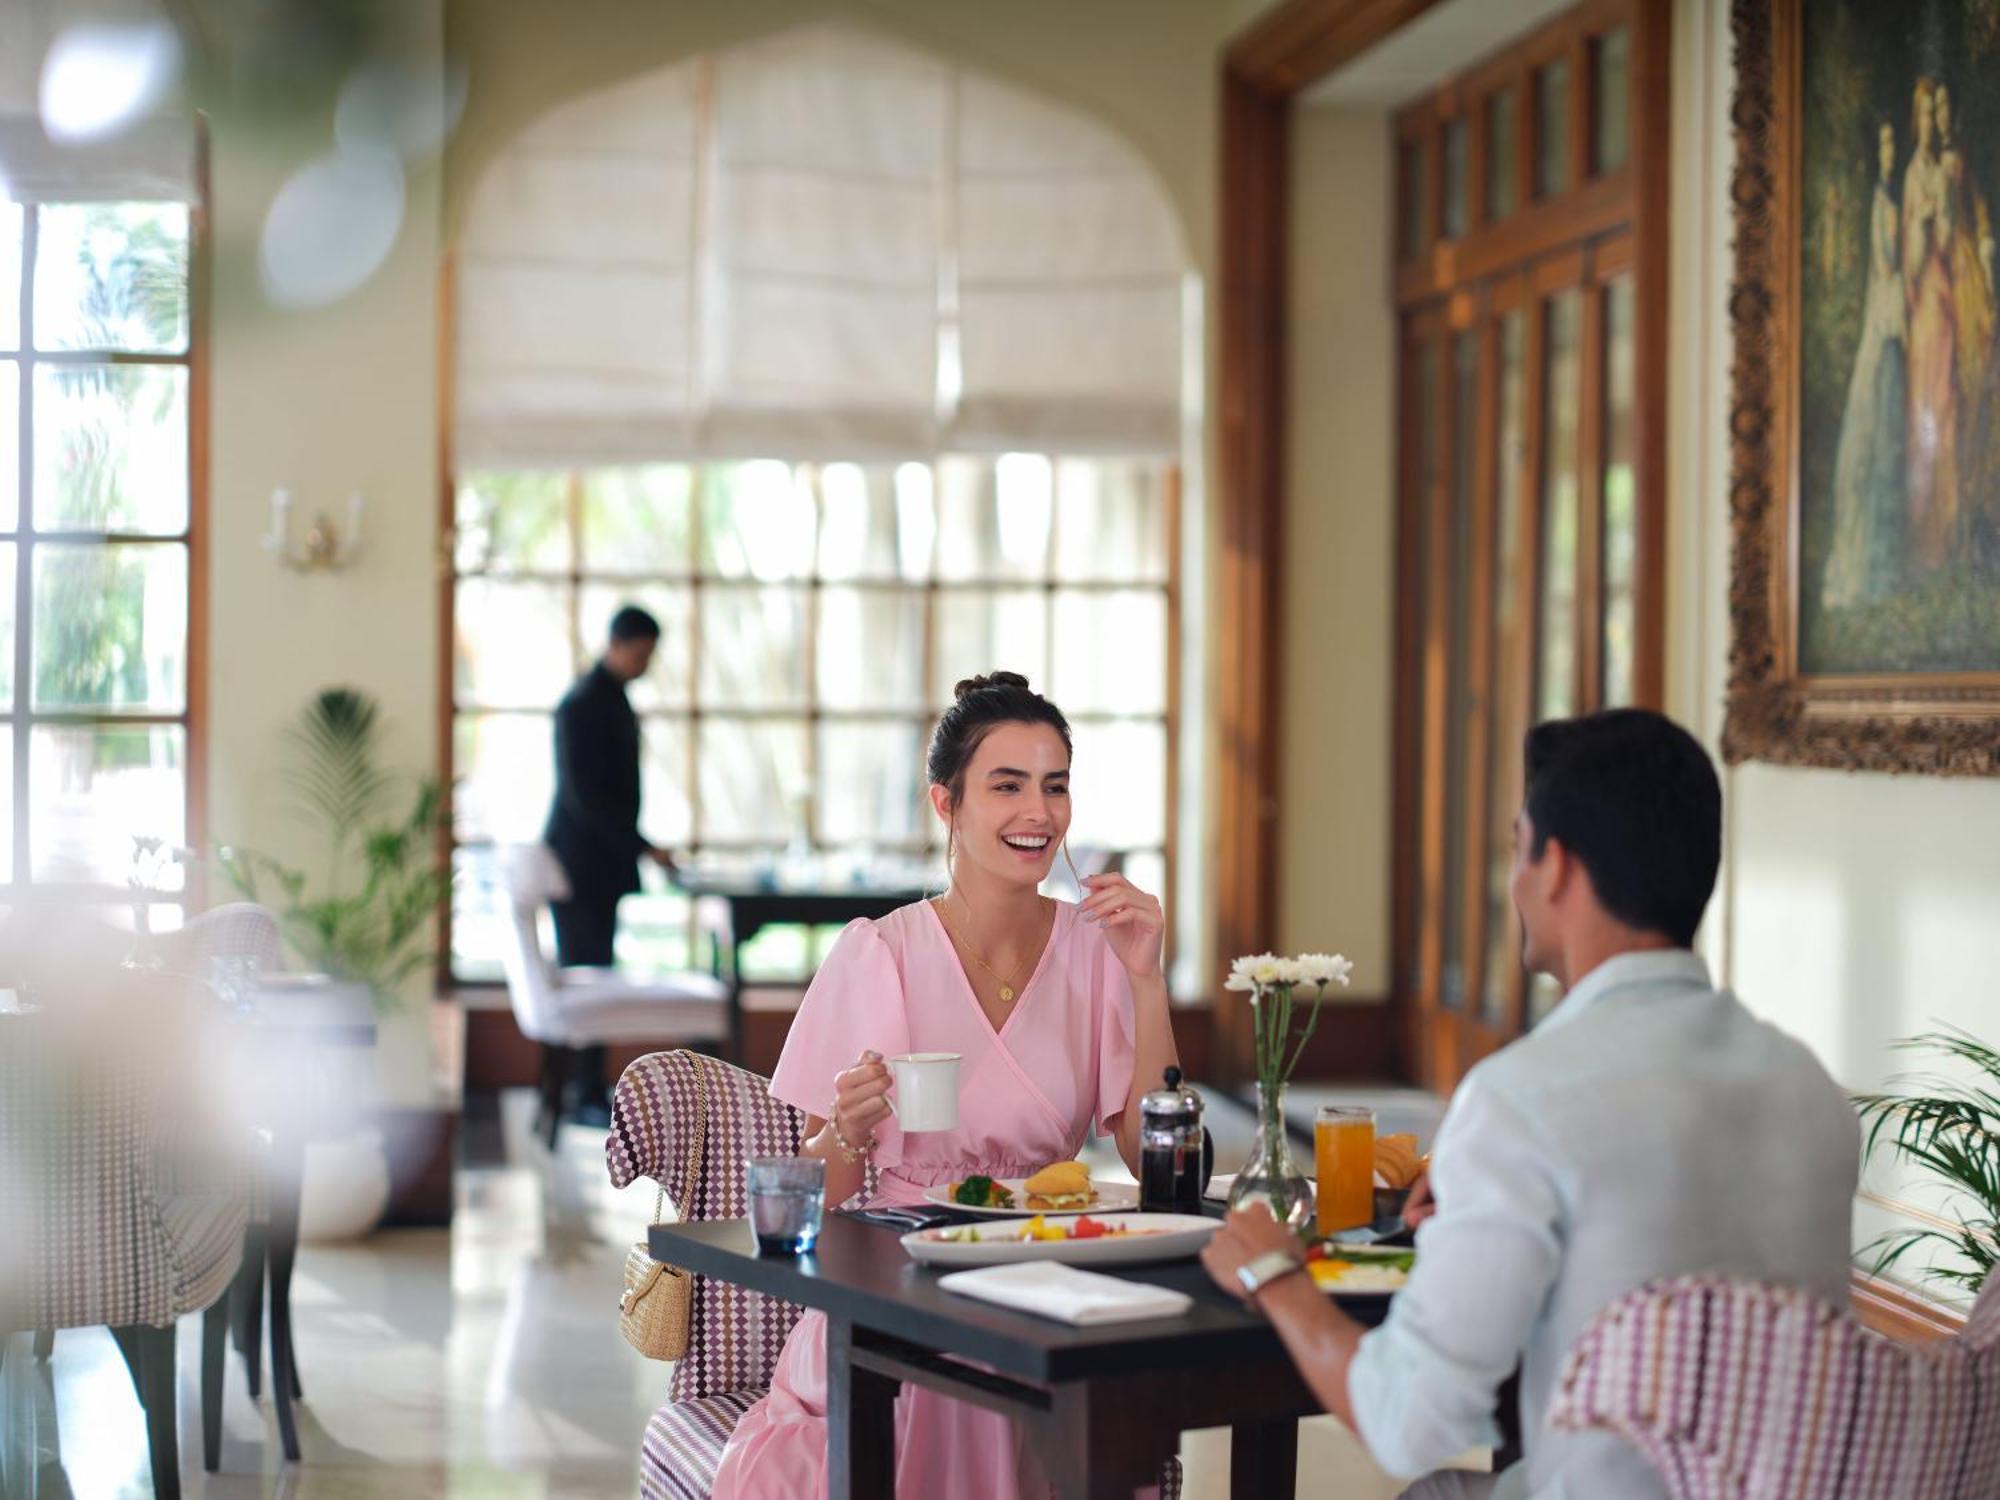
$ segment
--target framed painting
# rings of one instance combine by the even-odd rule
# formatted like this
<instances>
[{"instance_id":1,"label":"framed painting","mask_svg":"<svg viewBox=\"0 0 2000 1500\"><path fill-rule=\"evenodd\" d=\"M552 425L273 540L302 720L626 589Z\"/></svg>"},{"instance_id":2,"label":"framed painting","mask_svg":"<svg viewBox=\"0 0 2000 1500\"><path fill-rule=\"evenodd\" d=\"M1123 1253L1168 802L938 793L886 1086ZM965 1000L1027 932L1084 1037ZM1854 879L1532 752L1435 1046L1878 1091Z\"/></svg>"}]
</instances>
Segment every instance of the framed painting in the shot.
<instances>
[{"instance_id":1,"label":"framed painting","mask_svg":"<svg viewBox=\"0 0 2000 1500\"><path fill-rule=\"evenodd\" d=\"M2000 775L2000 281L2000 0L1736 0L1732 13L1737 64L1731 398L1732 631L1725 757L1864 770Z\"/></svg>"}]
</instances>

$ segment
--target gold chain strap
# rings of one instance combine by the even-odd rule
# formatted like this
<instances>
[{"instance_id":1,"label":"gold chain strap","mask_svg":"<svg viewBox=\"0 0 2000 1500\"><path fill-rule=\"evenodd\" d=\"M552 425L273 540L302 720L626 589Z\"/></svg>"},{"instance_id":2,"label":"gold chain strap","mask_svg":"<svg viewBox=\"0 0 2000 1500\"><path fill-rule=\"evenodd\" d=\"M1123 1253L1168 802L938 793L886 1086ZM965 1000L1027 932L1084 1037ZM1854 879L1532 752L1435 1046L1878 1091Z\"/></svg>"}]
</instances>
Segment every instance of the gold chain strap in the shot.
<instances>
[{"instance_id":1,"label":"gold chain strap","mask_svg":"<svg viewBox=\"0 0 2000 1500\"><path fill-rule=\"evenodd\" d=\"M697 1053L689 1052L688 1056L695 1076L696 1123L686 1155L682 1182L684 1200L676 1204L680 1223L689 1221L691 1201L696 1192L696 1177L705 1140L706 1112L706 1071ZM661 1222L660 1215L664 1197L664 1187L662 1183L654 1215L655 1222Z\"/></svg>"}]
</instances>

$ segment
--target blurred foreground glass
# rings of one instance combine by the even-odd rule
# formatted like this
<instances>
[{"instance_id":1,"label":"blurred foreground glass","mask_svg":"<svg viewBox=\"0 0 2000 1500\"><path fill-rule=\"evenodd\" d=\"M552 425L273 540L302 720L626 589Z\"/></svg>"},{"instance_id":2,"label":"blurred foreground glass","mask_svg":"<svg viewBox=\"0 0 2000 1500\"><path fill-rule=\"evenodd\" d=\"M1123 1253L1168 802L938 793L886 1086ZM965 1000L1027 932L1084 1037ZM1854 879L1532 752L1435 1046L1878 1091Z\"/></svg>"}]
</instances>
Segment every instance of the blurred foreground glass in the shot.
<instances>
[{"instance_id":1,"label":"blurred foreground glass","mask_svg":"<svg viewBox=\"0 0 2000 1500\"><path fill-rule=\"evenodd\" d=\"M1323 1235L1367 1225L1373 1221L1373 1192L1375 1117L1372 1110L1357 1106L1323 1106L1317 1113L1315 1135L1318 1232Z\"/></svg>"},{"instance_id":2,"label":"blurred foreground glass","mask_svg":"<svg viewBox=\"0 0 2000 1500\"><path fill-rule=\"evenodd\" d=\"M809 1157L753 1158L746 1166L750 1215L759 1255L798 1255L812 1252L821 1226L824 1196L824 1161Z\"/></svg>"}]
</instances>

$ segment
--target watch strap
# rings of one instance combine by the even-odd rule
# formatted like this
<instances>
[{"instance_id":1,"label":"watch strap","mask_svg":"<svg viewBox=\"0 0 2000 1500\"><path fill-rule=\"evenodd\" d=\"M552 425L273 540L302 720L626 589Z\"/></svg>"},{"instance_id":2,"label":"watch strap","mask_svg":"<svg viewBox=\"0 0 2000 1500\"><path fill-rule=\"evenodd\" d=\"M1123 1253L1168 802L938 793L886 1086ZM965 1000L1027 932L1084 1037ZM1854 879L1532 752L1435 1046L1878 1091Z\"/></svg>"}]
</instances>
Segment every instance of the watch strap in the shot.
<instances>
[{"instance_id":1,"label":"watch strap","mask_svg":"<svg viewBox=\"0 0 2000 1500\"><path fill-rule=\"evenodd\" d=\"M1246 1297L1253 1300L1263 1290L1276 1281L1305 1268L1305 1261L1297 1255L1282 1249L1275 1249L1258 1254L1238 1269L1236 1275Z\"/></svg>"}]
</instances>

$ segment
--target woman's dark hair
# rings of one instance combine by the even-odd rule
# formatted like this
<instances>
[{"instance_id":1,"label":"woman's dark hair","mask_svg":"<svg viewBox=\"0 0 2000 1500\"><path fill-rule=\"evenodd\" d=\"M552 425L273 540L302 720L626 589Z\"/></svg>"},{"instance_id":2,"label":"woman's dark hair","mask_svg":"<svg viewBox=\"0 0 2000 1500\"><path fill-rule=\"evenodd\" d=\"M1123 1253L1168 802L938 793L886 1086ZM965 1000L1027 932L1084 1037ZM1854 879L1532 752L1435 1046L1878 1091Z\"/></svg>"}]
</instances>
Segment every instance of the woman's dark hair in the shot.
<instances>
[{"instance_id":1,"label":"woman's dark hair","mask_svg":"<svg viewBox=\"0 0 2000 1500\"><path fill-rule=\"evenodd\" d=\"M1605 910L1629 926L1663 935L1679 947L1691 946L1715 883L1721 852L1721 788L1710 758L1692 735L1660 714L1642 709L1617 709L1580 718L1546 722L1527 733L1524 750L1526 778L1524 808L1533 831L1533 856L1539 860L1550 838L1558 839L1583 865Z\"/></svg>"},{"instance_id":2,"label":"woman's dark hair","mask_svg":"<svg viewBox=\"0 0 2000 1500\"><path fill-rule=\"evenodd\" d=\"M1007 723L1045 724L1061 736L1066 752L1073 752L1070 729L1064 714L1049 700L1031 689L1027 678L1015 672L999 671L957 682L953 701L940 718L932 734L927 757L928 781L947 788L954 807L963 796L966 770L980 743L996 726Z\"/></svg>"}]
</instances>

